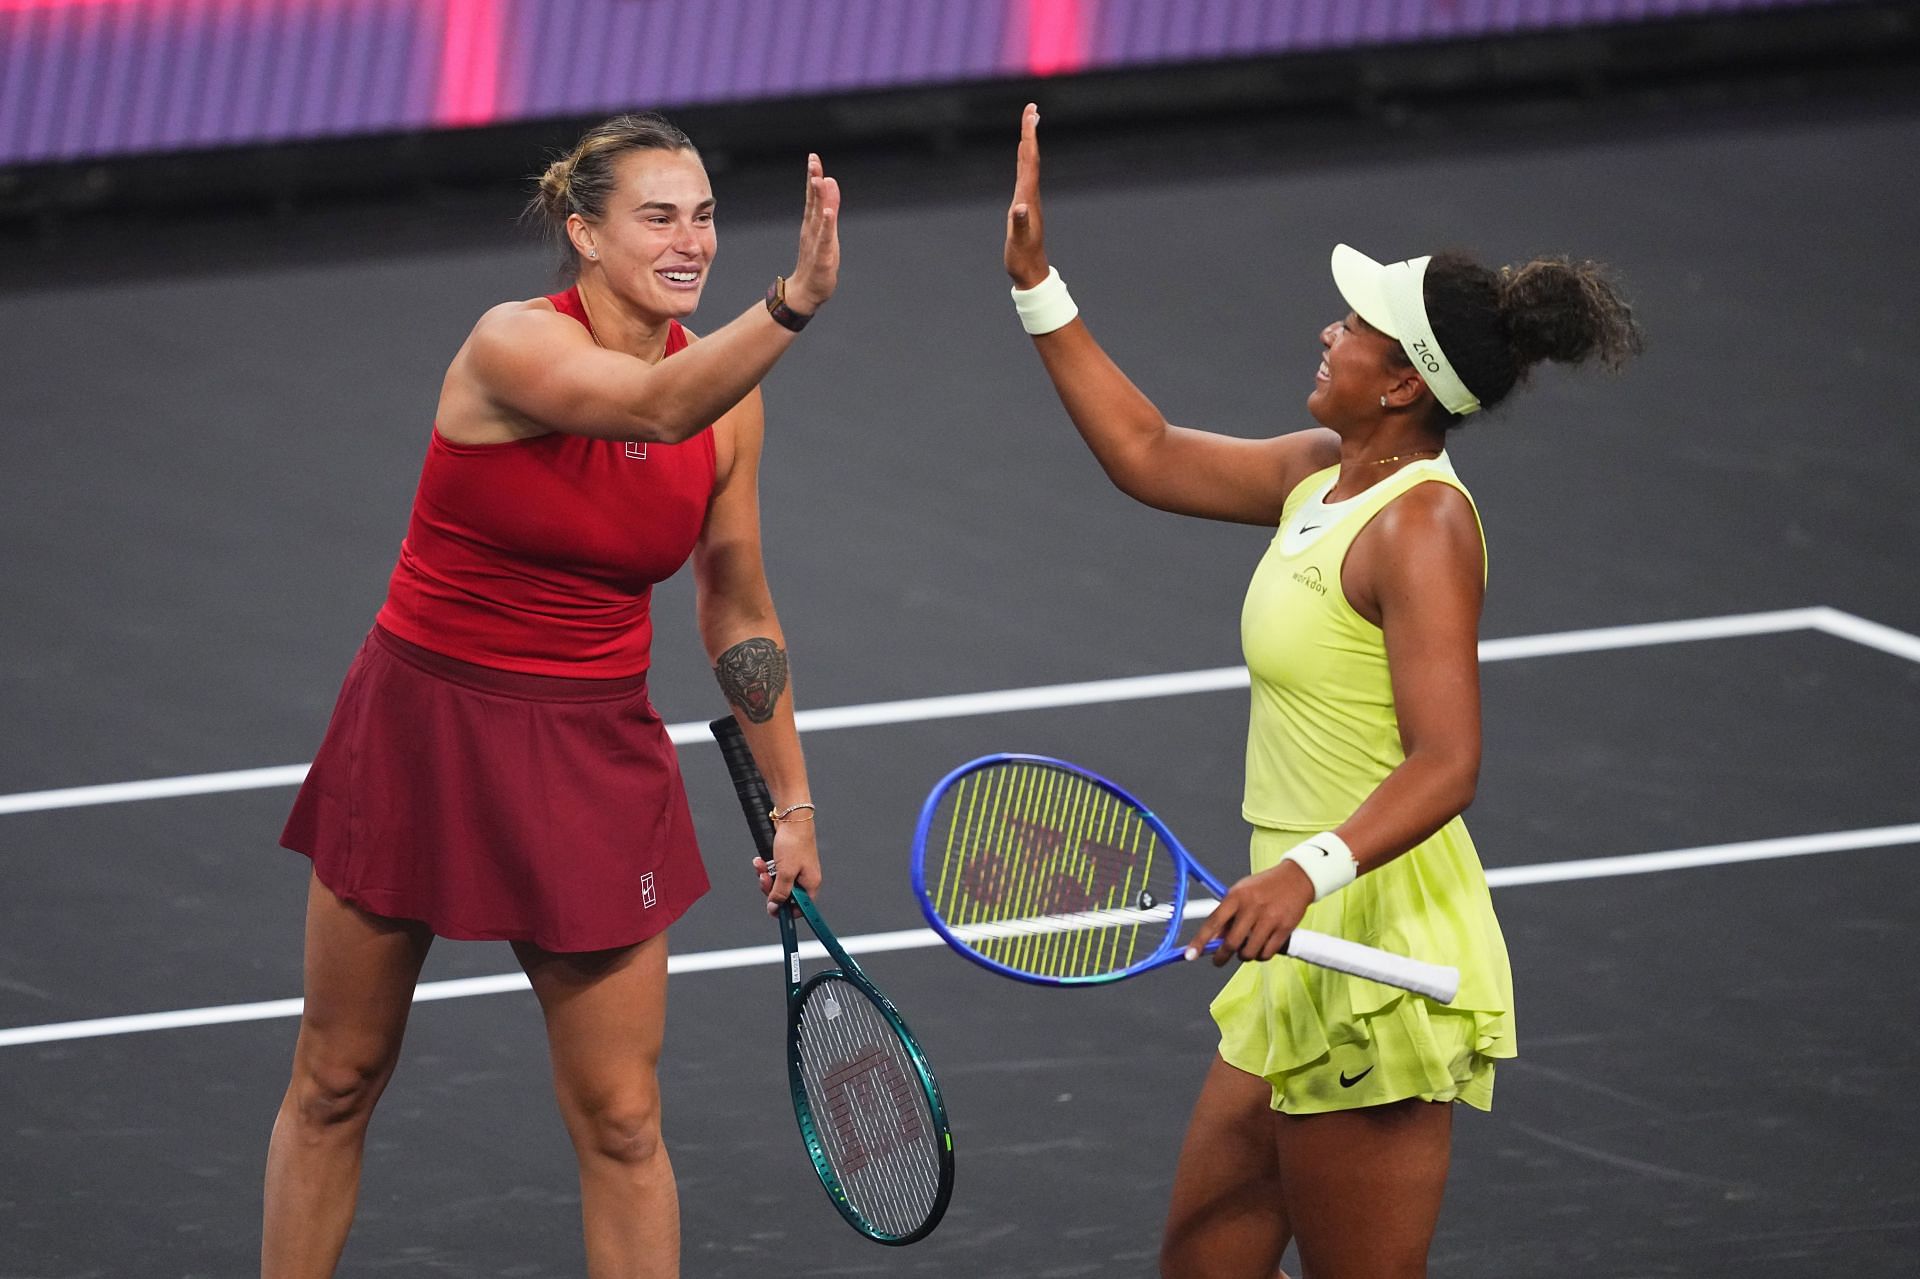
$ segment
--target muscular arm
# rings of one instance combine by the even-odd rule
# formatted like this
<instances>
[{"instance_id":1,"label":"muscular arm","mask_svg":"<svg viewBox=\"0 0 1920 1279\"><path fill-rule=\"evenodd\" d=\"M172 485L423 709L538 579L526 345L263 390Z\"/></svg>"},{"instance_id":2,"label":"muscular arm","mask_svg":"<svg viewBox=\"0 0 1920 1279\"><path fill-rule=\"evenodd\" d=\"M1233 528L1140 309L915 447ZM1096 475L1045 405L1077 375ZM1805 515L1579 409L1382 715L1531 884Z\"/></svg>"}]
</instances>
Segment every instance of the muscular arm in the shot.
<instances>
[{"instance_id":1,"label":"muscular arm","mask_svg":"<svg viewBox=\"0 0 1920 1279\"><path fill-rule=\"evenodd\" d=\"M690 438L736 407L796 339L758 303L690 349L656 363L598 346L583 326L539 300L504 304L486 312L454 359L443 384L437 421L450 440L481 445L550 432L623 440L677 442ZM839 263L838 214L840 198L837 180L826 176L818 156L809 155L798 257L787 289L795 310L810 315L835 292Z\"/></svg>"},{"instance_id":2,"label":"muscular arm","mask_svg":"<svg viewBox=\"0 0 1920 1279\"><path fill-rule=\"evenodd\" d=\"M764 573L757 493L757 472L763 434L763 398L756 388L715 427L718 476L703 532L693 555L699 628L723 694L740 725L778 807L812 800L795 721L785 642ZM762 876L775 901L785 900L789 884L796 880L811 892L821 881L811 822L781 823L775 829L779 884ZM680 360L711 338L672 358Z\"/></svg>"},{"instance_id":3,"label":"muscular arm","mask_svg":"<svg viewBox=\"0 0 1920 1279\"><path fill-rule=\"evenodd\" d=\"M731 708L751 723L766 723L772 719L787 684L788 668L785 652L773 638L755 635L732 645L714 659L714 673Z\"/></svg>"},{"instance_id":4,"label":"muscular arm","mask_svg":"<svg viewBox=\"0 0 1920 1279\"><path fill-rule=\"evenodd\" d=\"M1343 578L1356 609L1382 627L1405 759L1337 830L1353 850L1362 872L1378 867L1426 839L1472 803L1482 756L1477 633L1484 592L1482 536L1467 497L1447 484L1425 482L1392 502L1354 542Z\"/></svg>"},{"instance_id":5,"label":"muscular arm","mask_svg":"<svg viewBox=\"0 0 1920 1279\"><path fill-rule=\"evenodd\" d=\"M1104 351L1080 318L1032 340L1070 418L1109 478L1122 492L1149 506L1181 514L1270 527L1277 524L1286 495L1307 474L1338 461L1338 438L1330 431L1315 429L1264 440L1250 440L1172 425Z\"/></svg>"},{"instance_id":6,"label":"muscular arm","mask_svg":"<svg viewBox=\"0 0 1920 1279\"><path fill-rule=\"evenodd\" d=\"M1271 527L1277 523L1287 494L1307 474L1338 461L1338 439L1329 431L1313 430L1265 440L1250 440L1173 426L1107 355L1080 318L1033 338L1034 345L1071 420L1114 485L1145 505L1181 514ZM1032 289L1050 277L1040 196L1039 111L1031 102L1022 112L1014 194L1007 213L1004 264L1016 289Z\"/></svg>"},{"instance_id":7,"label":"muscular arm","mask_svg":"<svg viewBox=\"0 0 1920 1279\"><path fill-rule=\"evenodd\" d=\"M797 337L772 319L763 305L755 305L713 334L671 358L654 363L598 346L583 325L541 303L508 303L484 314L450 368L442 400L442 427L453 434L469 421L482 430L497 421L512 435L558 432L610 439L676 442L692 437L741 402Z\"/></svg>"}]
</instances>

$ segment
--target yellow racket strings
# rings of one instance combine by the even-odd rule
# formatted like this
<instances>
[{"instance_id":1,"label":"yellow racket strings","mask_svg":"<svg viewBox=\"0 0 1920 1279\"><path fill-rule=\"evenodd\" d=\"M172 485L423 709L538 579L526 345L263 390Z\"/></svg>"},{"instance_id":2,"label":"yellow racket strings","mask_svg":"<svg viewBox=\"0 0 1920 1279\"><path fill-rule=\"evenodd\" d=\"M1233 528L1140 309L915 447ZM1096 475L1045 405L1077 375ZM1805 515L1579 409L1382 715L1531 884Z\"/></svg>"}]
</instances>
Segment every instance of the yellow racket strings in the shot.
<instances>
[{"instance_id":1,"label":"yellow racket strings","mask_svg":"<svg viewBox=\"0 0 1920 1279\"><path fill-rule=\"evenodd\" d=\"M1100 975L1126 968L1158 947L1166 934L1177 884L1172 859L1164 855L1154 830L1134 807L1074 772L1050 764L1010 761L978 769L953 785L931 829L945 834L932 895L936 912L985 958L1021 971L1056 978Z\"/></svg>"}]
</instances>

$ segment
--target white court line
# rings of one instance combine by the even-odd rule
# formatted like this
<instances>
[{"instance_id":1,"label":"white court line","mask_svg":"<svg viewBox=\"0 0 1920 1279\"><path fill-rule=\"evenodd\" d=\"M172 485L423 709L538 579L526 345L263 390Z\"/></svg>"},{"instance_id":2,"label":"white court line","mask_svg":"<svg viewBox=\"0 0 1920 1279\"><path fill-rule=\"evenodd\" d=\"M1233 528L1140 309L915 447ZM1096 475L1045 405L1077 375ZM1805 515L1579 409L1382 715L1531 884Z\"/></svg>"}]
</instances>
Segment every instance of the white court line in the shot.
<instances>
[{"instance_id":1,"label":"white court line","mask_svg":"<svg viewBox=\"0 0 1920 1279\"><path fill-rule=\"evenodd\" d=\"M0 815L7 814L296 785L305 779L309 765L304 764L272 766L226 772L84 786L0 796Z\"/></svg>"},{"instance_id":2,"label":"white court line","mask_svg":"<svg viewBox=\"0 0 1920 1279\"><path fill-rule=\"evenodd\" d=\"M1819 607L1808 611L1816 615L1813 625L1823 632L1920 663L1920 637L1830 607Z\"/></svg>"},{"instance_id":3,"label":"white court line","mask_svg":"<svg viewBox=\"0 0 1920 1279\"><path fill-rule=\"evenodd\" d=\"M1249 685L1244 665L1192 671L804 710L795 716L802 733L1232 690ZM1920 662L1920 638L1828 607L1805 608L1494 639L1480 643L1480 659L1486 662L1788 632L1813 629ZM302 764L0 795L0 815L74 807L296 785L305 777L308 765ZM710 740L704 721L669 725L669 736L679 746Z\"/></svg>"},{"instance_id":4,"label":"white court line","mask_svg":"<svg viewBox=\"0 0 1920 1279\"><path fill-rule=\"evenodd\" d=\"M1490 886L1498 888L1662 872L1679 869L1920 843L1920 823L1706 846L1697 848L1493 869L1486 874ZM299 1016L303 1001L293 998L253 1003L133 1015L0 1030L0 1048L55 1041ZM769 944L669 956L669 973L680 974L779 964L782 958L781 946ZM528 990L526 975L517 973L423 983L416 988L415 1003ZM931 929L917 928L842 938L843 948L854 955L940 946L942 942ZM1206 898L1188 901L1187 917L1206 915L1218 903ZM817 960L826 954L818 942L801 944L801 955Z\"/></svg>"}]
</instances>

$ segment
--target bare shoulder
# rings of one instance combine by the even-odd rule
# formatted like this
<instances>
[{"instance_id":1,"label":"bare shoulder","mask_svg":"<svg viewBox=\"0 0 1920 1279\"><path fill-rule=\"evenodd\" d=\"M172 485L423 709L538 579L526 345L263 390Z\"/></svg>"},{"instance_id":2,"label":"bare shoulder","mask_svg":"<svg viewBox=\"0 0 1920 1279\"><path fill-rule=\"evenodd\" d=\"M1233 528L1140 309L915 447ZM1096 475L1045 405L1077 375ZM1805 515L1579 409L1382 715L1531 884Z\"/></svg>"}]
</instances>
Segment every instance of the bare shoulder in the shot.
<instances>
[{"instance_id":1,"label":"bare shoulder","mask_svg":"<svg viewBox=\"0 0 1920 1279\"><path fill-rule=\"evenodd\" d=\"M1484 555L1480 525L1471 500L1456 485L1438 480L1417 483L1386 505L1361 535L1384 553L1383 562L1388 565L1418 566L1422 572L1453 564L1470 570L1472 578L1479 581Z\"/></svg>"},{"instance_id":2,"label":"bare shoulder","mask_svg":"<svg viewBox=\"0 0 1920 1279\"><path fill-rule=\"evenodd\" d=\"M505 388L549 383L558 369L574 358L583 358L598 349L586 327L557 309L545 297L500 303L482 314L455 359L450 374L467 377L493 397L503 397Z\"/></svg>"},{"instance_id":3,"label":"bare shoulder","mask_svg":"<svg viewBox=\"0 0 1920 1279\"><path fill-rule=\"evenodd\" d=\"M1471 502L1461 490L1446 482L1430 481L1417 484L1388 502L1355 537L1341 572L1350 605L1366 619L1379 627L1389 612L1403 622L1411 615L1431 619L1440 615L1477 616L1484 589L1484 560L1479 527Z\"/></svg>"},{"instance_id":4,"label":"bare shoulder","mask_svg":"<svg viewBox=\"0 0 1920 1279\"><path fill-rule=\"evenodd\" d=\"M1375 522L1391 532L1413 536L1430 535L1437 532L1465 530L1478 540L1478 524L1471 501L1458 486L1444 481L1431 480L1416 484L1386 505Z\"/></svg>"},{"instance_id":5,"label":"bare shoulder","mask_svg":"<svg viewBox=\"0 0 1920 1279\"><path fill-rule=\"evenodd\" d=\"M1334 431L1323 427L1316 427L1284 435L1281 440L1292 442L1294 456L1298 458L1299 473L1293 477L1295 485L1306 476L1340 464L1340 438Z\"/></svg>"},{"instance_id":6,"label":"bare shoulder","mask_svg":"<svg viewBox=\"0 0 1920 1279\"><path fill-rule=\"evenodd\" d=\"M571 343L586 337L584 328L556 310L546 298L500 303L483 313L450 363L443 382L435 420L443 436L454 443L484 445L545 433L549 429L516 405L511 389L537 382L565 356Z\"/></svg>"},{"instance_id":7,"label":"bare shoulder","mask_svg":"<svg viewBox=\"0 0 1920 1279\"><path fill-rule=\"evenodd\" d=\"M470 346L492 349L518 347L521 343L563 340L569 336L567 329L578 330L580 336L587 336L584 327L558 311L546 297L504 302L487 309L475 324L469 339Z\"/></svg>"},{"instance_id":8,"label":"bare shoulder","mask_svg":"<svg viewBox=\"0 0 1920 1279\"><path fill-rule=\"evenodd\" d=\"M1278 500L1283 503L1306 478L1340 463L1339 436L1327 428L1315 427L1276 437L1265 442L1276 469L1275 484Z\"/></svg>"}]
</instances>

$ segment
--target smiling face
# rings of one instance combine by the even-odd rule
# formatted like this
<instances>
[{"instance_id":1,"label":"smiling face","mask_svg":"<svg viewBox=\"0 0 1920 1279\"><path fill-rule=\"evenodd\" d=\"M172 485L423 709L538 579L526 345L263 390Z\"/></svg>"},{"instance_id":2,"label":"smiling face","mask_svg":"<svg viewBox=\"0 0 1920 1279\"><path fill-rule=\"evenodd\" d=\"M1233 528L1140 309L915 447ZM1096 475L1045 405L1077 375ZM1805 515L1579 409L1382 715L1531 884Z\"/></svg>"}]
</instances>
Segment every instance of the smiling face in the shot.
<instances>
[{"instance_id":1,"label":"smiling face","mask_svg":"<svg viewBox=\"0 0 1920 1279\"><path fill-rule=\"evenodd\" d=\"M1394 395L1412 373L1398 342L1351 313L1327 326L1321 333L1323 356L1315 377L1315 388L1306 401L1310 412L1321 424L1337 430L1345 424L1375 420L1385 411L1379 399L1383 395Z\"/></svg>"},{"instance_id":2,"label":"smiling face","mask_svg":"<svg viewBox=\"0 0 1920 1279\"><path fill-rule=\"evenodd\" d=\"M581 257L583 272L597 268L608 287L626 304L642 314L685 319L697 308L716 249L714 200L707 174L696 152L689 150L635 149L614 161L615 184L599 221L589 222L576 213L568 221L568 234Z\"/></svg>"}]
</instances>

